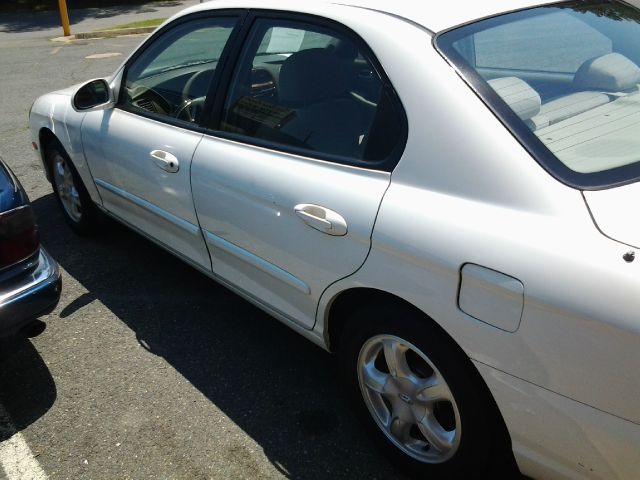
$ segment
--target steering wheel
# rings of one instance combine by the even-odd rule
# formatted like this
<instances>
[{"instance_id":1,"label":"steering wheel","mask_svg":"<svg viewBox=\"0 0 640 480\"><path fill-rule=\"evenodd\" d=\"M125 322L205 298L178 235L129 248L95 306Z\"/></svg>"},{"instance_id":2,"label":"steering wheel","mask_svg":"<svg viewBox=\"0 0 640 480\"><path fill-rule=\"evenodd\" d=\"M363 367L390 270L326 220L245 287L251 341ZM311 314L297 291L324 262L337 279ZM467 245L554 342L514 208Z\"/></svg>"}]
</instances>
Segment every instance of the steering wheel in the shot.
<instances>
[{"instance_id":1,"label":"steering wheel","mask_svg":"<svg viewBox=\"0 0 640 480\"><path fill-rule=\"evenodd\" d=\"M176 118L182 120L187 121L193 123L197 123L204 108L205 101L206 97L202 96L194 99L185 100L182 104L178 109L176 114Z\"/></svg>"},{"instance_id":2,"label":"steering wheel","mask_svg":"<svg viewBox=\"0 0 640 480\"><path fill-rule=\"evenodd\" d=\"M205 77L209 75L213 75L214 71L213 69L205 69L197 72L190 77L185 84L182 91L182 98L183 102L188 102L197 99L192 94L192 90L197 80L202 80L208 89L208 87L210 78ZM206 90L205 92L193 92L194 94L201 93L206 94Z\"/></svg>"}]
</instances>

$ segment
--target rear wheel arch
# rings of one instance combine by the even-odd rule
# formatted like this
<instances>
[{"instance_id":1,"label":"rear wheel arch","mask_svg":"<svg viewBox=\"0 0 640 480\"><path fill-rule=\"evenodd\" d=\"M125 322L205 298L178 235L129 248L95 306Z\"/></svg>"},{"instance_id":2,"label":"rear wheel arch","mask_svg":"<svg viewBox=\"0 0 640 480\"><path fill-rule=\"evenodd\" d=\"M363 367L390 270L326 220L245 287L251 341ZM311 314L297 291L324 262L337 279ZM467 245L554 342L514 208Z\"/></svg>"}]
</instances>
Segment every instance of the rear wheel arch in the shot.
<instances>
[{"instance_id":1,"label":"rear wheel arch","mask_svg":"<svg viewBox=\"0 0 640 480\"><path fill-rule=\"evenodd\" d=\"M481 375L467 354L462 348L441 325L421 309L404 299L392 293L372 288L359 287L343 291L333 298L329 304L326 316L326 338L330 351L339 352L343 346L341 342L347 341L344 335L358 327L350 321L363 306L377 305L383 308L395 307L406 315L421 319L431 327L436 329L450 341L448 347L455 350L459 357L467 359L469 371L473 374L477 387L481 389L491 409L491 413L497 423L496 432L499 437L499 456L495 460L497 469L505 468L513 472L515 476L518 472L518 468L513 454L511 438L499 408L492 394Z\"/></svg>"},{"instance_id":2,"label":"rear wheel arch","mask_svg":"<svg viewBox=\"0 0 640 480\"><path fill-rule=\"evenodd\" d=\"M421 317L443 333L458 348L460 353L468 357L464 351L438 322L425 312L410 302L394 294L374 288L359 287L342 291L330 301L326 318L326 337L330 351L335 352L340 349L340 338L354 313L365 305L396 306L400 309L409 310L415 315Z\"/></svg>"},{"instance_id":3,"label":"rear wheel arch","mask_svg":"<svg viewBox=\"0 0 640 480\"><path fill-rule=\"evenodd\" d=\"M414 306L405 300L393 294L373 288L359 287L342 291L335 296L330 302L327 309L325 328L325 335L330 351L335 352L340 349L340 340L350 319L355 312L364 305L373 303L383 305L402 305L414 308Z\"/></svg>"}]
</instances>

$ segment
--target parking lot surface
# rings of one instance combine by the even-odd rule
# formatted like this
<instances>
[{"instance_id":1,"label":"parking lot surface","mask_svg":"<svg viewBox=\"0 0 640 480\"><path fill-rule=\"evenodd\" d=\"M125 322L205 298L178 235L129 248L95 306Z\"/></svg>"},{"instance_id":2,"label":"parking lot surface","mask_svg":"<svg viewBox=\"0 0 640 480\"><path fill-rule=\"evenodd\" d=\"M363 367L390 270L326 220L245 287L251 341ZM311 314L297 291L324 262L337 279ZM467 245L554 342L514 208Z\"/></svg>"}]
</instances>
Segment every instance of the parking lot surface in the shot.
<instances>
[{"instance_id":1,"label":"parking lot surface","mask_svg":"<svg viewBox=\"0 0 640 480\"><path fill-rule=\"evenodd\" d=\"M58 309L44 318L48 328L39 336L23 343L16 354L0 365L0 478L10 480L17 478L85 479L336 478L402 478L374 449L352 416L337 379L338 373L333 358L232 293L125 228L112 223L99 238L79 238L66 227L38 161L31 149L26 115L33 100L41 94L113 72L143 38L127 37L61 44L52 42L35 28L30 34L3 34L0 49L0 154L21 180L36 209L43 244L63 268L63 293Z\"/></svg>"}]
</instances>

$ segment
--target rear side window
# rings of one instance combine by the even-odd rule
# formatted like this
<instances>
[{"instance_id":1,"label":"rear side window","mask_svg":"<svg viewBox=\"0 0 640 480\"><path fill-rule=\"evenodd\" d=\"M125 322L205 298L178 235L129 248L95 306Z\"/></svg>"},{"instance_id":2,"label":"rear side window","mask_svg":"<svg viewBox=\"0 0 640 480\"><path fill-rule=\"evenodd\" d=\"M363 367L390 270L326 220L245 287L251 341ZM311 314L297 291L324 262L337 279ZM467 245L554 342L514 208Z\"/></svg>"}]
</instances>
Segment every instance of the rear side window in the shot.
<instances>
[{"instance_id":1,"label":"rear side window","mask_svg":"<svg viewBox=\"0 0 640 480\"><path fill-rule=\"evenodd\" d=\"M383 162L391 157L404 141L404 113L395 96L385 84L367 55L353 39L323 26L291 21L259 19L255 22L235 72L223 112L221 130L270 147L317 157L369 164Z\"/></svg>"}]
</instances>

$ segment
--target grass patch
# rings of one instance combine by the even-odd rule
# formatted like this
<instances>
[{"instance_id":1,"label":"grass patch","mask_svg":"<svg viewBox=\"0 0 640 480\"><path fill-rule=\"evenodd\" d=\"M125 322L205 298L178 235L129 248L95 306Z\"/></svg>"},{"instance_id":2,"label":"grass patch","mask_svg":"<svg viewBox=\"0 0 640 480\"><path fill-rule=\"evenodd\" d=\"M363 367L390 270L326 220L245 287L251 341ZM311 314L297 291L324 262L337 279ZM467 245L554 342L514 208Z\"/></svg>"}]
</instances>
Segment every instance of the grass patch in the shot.
<instances>
[{"instance_id":1,"label":"grass patch","mask_svg":"<svg viewBox=\"0 0 640 480\"><path fill-rule=\"evenodd\" d=\"M156 27L162 24L167 18L159 18L157 19L152 19L140 21L117 25L109 28L110 29L135 28L152 27Z\"/></svg>"}]
</instances>

